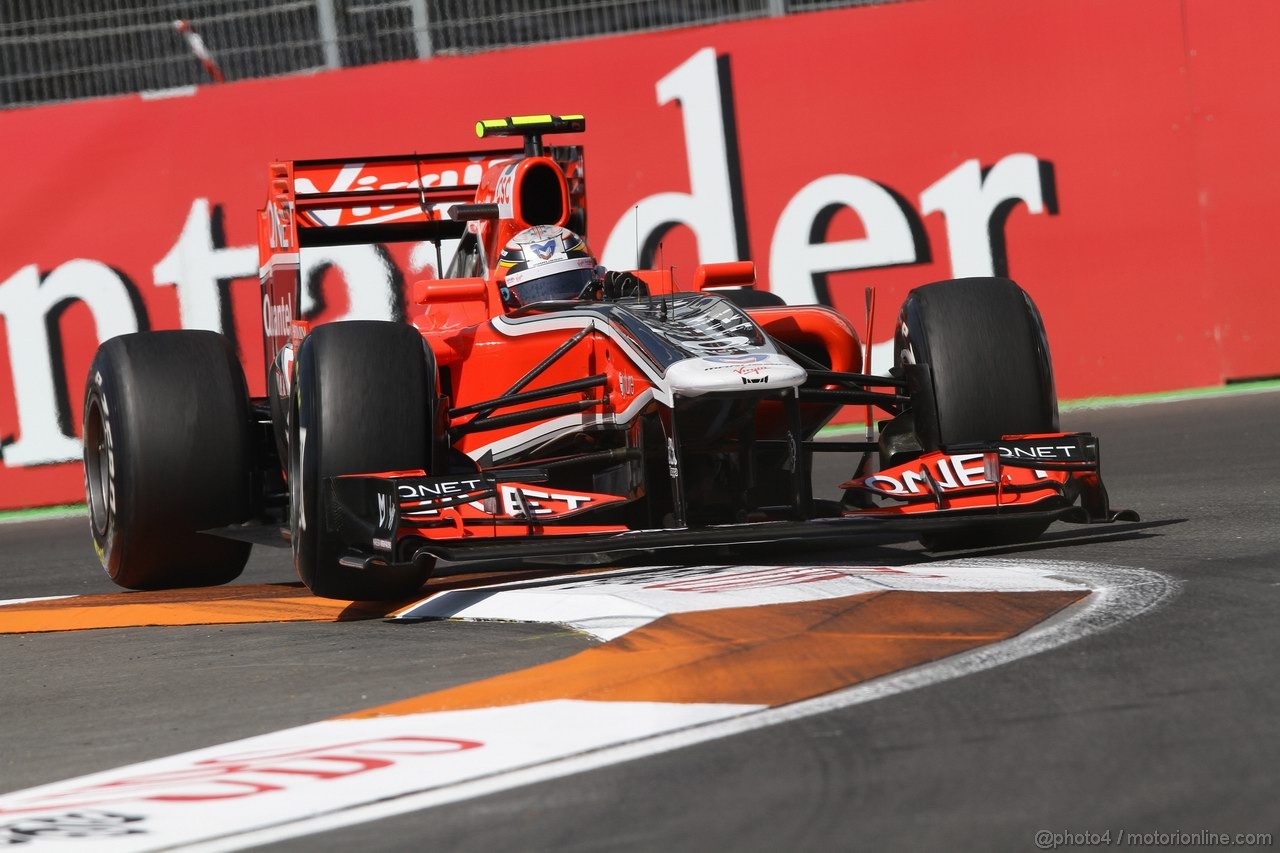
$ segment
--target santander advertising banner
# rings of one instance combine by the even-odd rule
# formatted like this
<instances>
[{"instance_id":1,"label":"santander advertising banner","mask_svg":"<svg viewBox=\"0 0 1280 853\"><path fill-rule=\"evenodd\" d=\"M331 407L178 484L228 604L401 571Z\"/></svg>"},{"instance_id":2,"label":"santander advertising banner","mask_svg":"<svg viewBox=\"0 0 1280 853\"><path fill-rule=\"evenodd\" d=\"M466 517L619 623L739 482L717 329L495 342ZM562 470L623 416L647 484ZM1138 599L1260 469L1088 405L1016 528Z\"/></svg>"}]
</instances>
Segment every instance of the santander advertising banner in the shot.
<instances>
[{"instance_id":1,"label":"santander advertising banner","mask_svg":"<svg viewBox=\"0 0 1280 853\"><path fill-rule=\"evenodd\" d=\"M100 340L136 330L186 327L220 330L237 344L253 393L262 393L262 302L257 277L256 212L265 198L270 160L471 150L477 118L549 112L587 115L586 151L590 242L607 266L623 269L652 258L688 282L698 261L754 259L764 284L791 302L825 301L864 327L864 289L873 285L879 312L872 369L887 369L896 308L914 285L957 276L1008 274L1030 291L1046 319L1061 398L1157 391L1280 374L1280 347L1271 328L1280 316L1269 230L1280 180L1268 156L1280 146L1280 78L1262 35L1280 31L1280 6L1261 0L1216 4L1210 0L920 0L913 2L362 68L0 113L0 486L0 510L83 500L79 420L86 370ZM436 259L424 247L321 249L307 259L301 309L320 320L398 316L409 283Z\"/></svg>"}]
</instances>

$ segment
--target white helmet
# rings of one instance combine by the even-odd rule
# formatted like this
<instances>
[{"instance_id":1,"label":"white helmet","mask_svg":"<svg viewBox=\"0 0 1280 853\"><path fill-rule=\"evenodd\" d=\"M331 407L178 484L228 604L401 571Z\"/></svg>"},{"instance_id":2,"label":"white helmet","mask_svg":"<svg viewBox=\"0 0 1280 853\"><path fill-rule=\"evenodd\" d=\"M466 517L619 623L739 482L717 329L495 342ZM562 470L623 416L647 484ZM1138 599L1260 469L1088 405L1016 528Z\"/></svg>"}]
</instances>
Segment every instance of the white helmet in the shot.
<instances>
[{"instance_id":1,"label":"white helmet","mask_svg":"<svg viewBox=\"0 0 1280 853\"><path fill-rule=\"evenodd\" d=\"M563 227L552 225L541 225L525 229L514 236L503 249L498 262L499 269L505 271L501 291L503 302L508 309L541 301L579 298L595 276L596 262L582 237Z\"/></svg>"}]
</instances>

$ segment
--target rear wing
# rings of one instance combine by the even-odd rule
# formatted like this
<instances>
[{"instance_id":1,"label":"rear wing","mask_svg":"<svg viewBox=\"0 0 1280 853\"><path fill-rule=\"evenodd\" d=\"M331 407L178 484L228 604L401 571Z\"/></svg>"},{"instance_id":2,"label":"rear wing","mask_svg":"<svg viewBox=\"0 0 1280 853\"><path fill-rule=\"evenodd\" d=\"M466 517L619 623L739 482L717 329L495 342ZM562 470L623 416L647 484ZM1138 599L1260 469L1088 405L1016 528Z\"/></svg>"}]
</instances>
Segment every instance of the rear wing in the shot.
<instances>
[{"instance_id":1,"label":"rear wing","mask_svg":"<svg viewBox=\"0 0 1280 853\"><path fill-rule=\"evenodd\" d=\"M586 205L582 146L554 146L544 150L542 135L550 133L576 133L586 129L583 116L536 115L477 121L476 133L479 138L522 137L522 147L422 155L418 154L361 158L282 161L271 164L268 202L260 214L259 250L260 266L265 268L274 254L292 254L305 247L458 238L466 230L465 221L493 217L478 209L453 211L453 207L480 201L503 201L504 186L485 187L493 199L477 197L492 167L544 155L555 162L566 182L568 210L565 219L574 231L586 233ZM510 209L497 212L498 217L511 216Z\"/></svg>"},{"instance_id":2,"label":"rear wing","mask_svg":"<svg viewBox=\"0 0 1280 853\"><path fill-rule=\"evenodd\" d=\"M259 265L266 267L274 254L292 254L305 247L456 238L463 234L466 223L450 216L449 207L472 202L488 167L522 158L522 148L496 150L344 159L284 161L270 164L270 187L266 208L260 212Z\"/></svg>"}]
</instances>

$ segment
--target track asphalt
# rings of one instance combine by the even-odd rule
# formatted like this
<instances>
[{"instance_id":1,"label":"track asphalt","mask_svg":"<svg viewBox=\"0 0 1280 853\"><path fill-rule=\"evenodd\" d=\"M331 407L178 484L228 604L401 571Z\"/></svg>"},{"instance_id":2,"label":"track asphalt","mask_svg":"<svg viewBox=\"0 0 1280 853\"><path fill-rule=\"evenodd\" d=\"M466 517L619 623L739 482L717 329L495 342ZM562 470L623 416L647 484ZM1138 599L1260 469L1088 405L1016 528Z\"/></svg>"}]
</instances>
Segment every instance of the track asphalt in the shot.
<instances>
[{"instance_id":1,"label":"track asphalt","mask_svg":"<svg viewBox=\"0 0 1280 853\"><path fill-rule=\"evenodd\" d=\"M1063 428L1095 431L1102 438L1104 473L1114 504L1142 512L1143 523L1122 528L1057 525L1037 544L937 557L992 556L1092 562L1150 569L1181 582L1181 592L1164 606L1108 631L1032 657L899 695L553 781L279 844L276 849L623 850L1034 850L1037 833L1280 833L1280 731L1274 722L1280 696L1274 652L1280 645L1280 448L1274 443L1280 393L1270 392L1063 414ZM444 622L403 625L377 621L142 628L0 636L1 791L9 791L326 718L566 657L591 645L578 633L536 625ZM83 517L0 525L0 599L117 592L97 566ZM933 558L912 542L885 542L835 551L753 550L749 562L921 564ZM293 582L285 550L258 549L241 583Z\"/></svg>"}]
</instances>

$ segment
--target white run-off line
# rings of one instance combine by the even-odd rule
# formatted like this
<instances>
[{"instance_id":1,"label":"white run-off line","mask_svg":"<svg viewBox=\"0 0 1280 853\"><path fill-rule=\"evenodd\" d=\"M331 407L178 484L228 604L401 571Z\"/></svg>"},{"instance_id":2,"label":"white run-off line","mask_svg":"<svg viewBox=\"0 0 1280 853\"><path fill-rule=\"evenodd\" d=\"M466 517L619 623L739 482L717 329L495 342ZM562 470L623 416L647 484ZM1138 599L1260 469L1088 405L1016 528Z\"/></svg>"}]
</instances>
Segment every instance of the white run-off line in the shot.
<instances>
[{"instance_id":1,"label":"white run-off line","mask_svg":"<svg viewBox=\"0 0 1280 853\"><path fill-rule=\"evenodd\" d=\"M557 700L498 707L352 719L334 719L0 796L0 842L29 837L34 850L145 851L177 847L203 851L236 850L366 822L573 774L862 703L987 669L1105 630L1159 605L1177 591L1175 582L1152 571L1085 563L1017 560L958 560L897 569L850 566L768 567L733 566L621 571L587 577L510 583L499 587L443 593L402 614L407 618L441 616L563 623L609 639L669 613L836 598L874 591L986 591L1093 590L1093 594L1020 635L816 698L775 708L759 705Z\"/></svg>"},{"instance_id":2,"label":"white run-off line","mask_svg":"<svg viewBox=\"0 0 1280 853\"><path fill-rule=\"evenodd\" d=\"M5 606L56 600L62 600L79 597L75 595L60 595L56 596L47 596L24 598L0 600L0 606Z\"/></svg>"}]
</instances>

